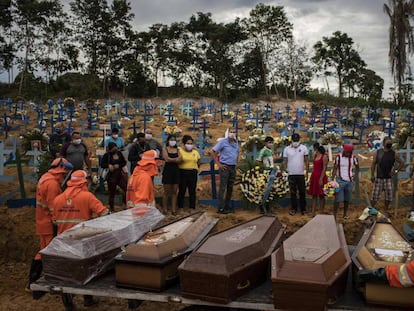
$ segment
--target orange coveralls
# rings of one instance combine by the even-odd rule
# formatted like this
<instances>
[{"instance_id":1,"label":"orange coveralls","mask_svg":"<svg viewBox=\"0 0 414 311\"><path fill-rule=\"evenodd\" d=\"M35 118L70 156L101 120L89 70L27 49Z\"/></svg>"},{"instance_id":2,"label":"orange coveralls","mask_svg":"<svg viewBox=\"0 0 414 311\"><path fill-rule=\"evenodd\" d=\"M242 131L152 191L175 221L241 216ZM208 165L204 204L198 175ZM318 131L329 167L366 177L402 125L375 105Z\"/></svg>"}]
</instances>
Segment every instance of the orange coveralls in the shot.
<instances>
[{"instance_id":1,"label":"orange coveralls","mask_svg":"<svg viewBox=\"0 0 414 311\"><path fill-rule=\"evenodd\" d=\"M53 201L62 191L60 184L60 182L62 175L60 174L52 174L51 172L47 172L42 175L37 185L36 196L36 234L39 235L40 241L40 251L44 248L50 243L53 238L52 216L53 210ZM35 255L35 260L40 260L41 258L40 252Z\"/></svg>"},{"instance_id":2,"label":"orange coveralls","mask_svg":"<svg viewBox=\"0 0 414 311\"><path fill-rule=\"evenodd\" d=\"M131 176L128 181L127 188L126 197L127 207L132 208L140 204L149 204L153 203L154 199L154 192L152 178L153 175L157 175L156 167L153 165L140 166L138 165Z\"/></svg>"},{"instance_id":3,"label":"orange coveralls","mask_svg":"<svg viewBox=\"0 0 414 311\"><path fill-rule=\"evenodd\" d=\"M54 219L58 227L58 235L71 228L77 224L85 221L91 219L94 213L101 216L109 213L109 211L95 195L88 190L86 183L80 186L72 187L68 186L66 190L55 198L53 204L53 211Z\"/></svg>"},{"instance_id":4,"label":"orange coveralls","mask_svg":"<svg viewBox=\"0 0 414 311\"><path fill-rule=\"evenodd\" d=\"M403 288L404 287L410 287L414 286L414 261L411 261L403 265L389 265L385 267L386 275L390 286L395 287Z\"/></svg>"}]
</instances>

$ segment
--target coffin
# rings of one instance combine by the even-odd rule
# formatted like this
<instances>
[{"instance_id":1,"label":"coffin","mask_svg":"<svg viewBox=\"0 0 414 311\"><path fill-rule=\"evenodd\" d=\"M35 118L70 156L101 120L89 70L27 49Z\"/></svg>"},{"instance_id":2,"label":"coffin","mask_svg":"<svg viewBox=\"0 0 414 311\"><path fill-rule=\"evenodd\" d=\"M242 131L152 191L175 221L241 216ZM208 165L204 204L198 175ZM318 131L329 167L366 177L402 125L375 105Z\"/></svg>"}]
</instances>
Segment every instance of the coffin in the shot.
<instances>
[{"instance_id":1,"label":"coffin","mask_svg":"<svg viewBox=\"0 0 414 311\"><path fill-rule=\"evenodd\" d=\"M219 220L210 216L205 212L198 212L174 221L148 233L136 243L129 244L124 251L115 258L116 264L115 268L116 274L116 282L117 286L135 288L154 291L161 291L178 280L178 267L184 259L206 236Z\"/></svg>"},{"instance_id":2,"label":"coffin","mask_svg":"<svg viewBox=\"0 0 414 311\"><path fill-rule=\"evenodd\" d=\"M193 298L219 303L228 303L265 281L269 272L270 255L280 241L285 228L274 216L262 216L214 234L209 235L206 239L193 253L189 255L179 267L181 292L184 297Z\"/></svg>"},{"instance_id":3,"label":"coffin","mask_svg":"<svg viewBox=\"0 0 414 311\"><path fill-rule=\"evenodd\" d=\"M275 309L300 310L325 310L328 303L334 303L345 289L348 270L351 262L342 226L336 223L334 217L330 215L318 215L310 221L285 241L281 247L272 254L271 276Z\"/></svg>"},{"instance_id":4,"label":"coffin","mask_svg":"<svg viewBox=\"0 0 414 311\"><path fill-rule=\"evenodd\" d=\"M46 279L51 280L62 280L69 284L83 285L113 267L115 257L124 245L131 243L139 239L147 232L157 225L164 217L156 208L138 207L134 208L86 221L66 231L54 238L48 246L40 252L42 257L43 271Z\"/></svg>"},{"instance_id":5,"label":"coffin","mask_svg":"<svg viewBox=\"0 0 414 311\"><path fill-rule=\"evenodd\" d=\"M407 239L404 237L392 223L375 222L371 229L365 231L352 256L352 260L354 268L354 276L356 276L356 271L362 269L368 269L370 270L396 264L400 265L410 261L414 260L414 250ZM383 284L371 282L365 283L365 286L360 286L355 282L356 287L365 295L366 302L376 304L410 307L414 307L414 288L396 288Z\"/></svg>"}]
</instances>

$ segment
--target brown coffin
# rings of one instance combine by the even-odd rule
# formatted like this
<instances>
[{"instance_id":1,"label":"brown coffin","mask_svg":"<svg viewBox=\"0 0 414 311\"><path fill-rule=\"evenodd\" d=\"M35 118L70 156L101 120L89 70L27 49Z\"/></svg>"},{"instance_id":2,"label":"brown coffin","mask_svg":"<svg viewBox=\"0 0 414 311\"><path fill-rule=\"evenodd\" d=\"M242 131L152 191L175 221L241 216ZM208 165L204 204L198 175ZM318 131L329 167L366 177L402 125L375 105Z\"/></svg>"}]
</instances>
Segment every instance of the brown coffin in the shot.
<instances>
[{"instance_id":1,"label":"brown coffin","mask_svg":"<svg viewBox=\"0 0 414 311\"><path fill-rule=\"evenodd\" d=\"M329 215L318 215L310 221L285 241L281 247L272 254L271 275L275 309L300 310L325 310L328 302L335 302L345 289L348 269L351 262L346 243L342 225L336 223L334 217Z\"/></svg>"},{"instance_id":2,"label":"brown coffin","mask_svg":"<svg viewBox=\"0 0 414 311\"><path fill-rule=\"evenodd\" d=\"M352 256L352 260L354 269L354 276L356 276L356 272L361 269L373 269L382 268L388 265L403 264L414 259L414 250L409 242L398 230L392 223L388 223L376 222L370 229L365 231ZM363 293L367 302L375 304L409 307L414 307L414 288L395 288L388 285L371 282L366 283L364 287L358 287L356 282L357 289ZM393 252L390 255L384 254L384 250Z\"/></svg>"},{"instance_id":3,"label":"brown coffin","mask_svg":"<svg viewBox=\"0 0 414 311\"><path fill-rule=\"evenodd\" d=\"M267 216L262 216L214 234L209 235L205 241L179 266L181 292L184 297L193 298L219 303L228 303L252 289L267 279L269 268L270 255L280 241L285 228L275 217Z\"/></svg>"},{"instance_id":4,"label":"brown coffin","mask_svg":"<svg viewBox=\"0 0 414 311\"><path fill-rule=\"evenodd\" d=\"M128 245L124 251L115 258L116 284L121 287L135 288L156 291L161 291L178 280L178 267L184 259L186 255L192 251L205 237L215 225L219 219L211 217L205 212L197 212L160 227L153 231L148 233L140 240L136 243Z\"/></svg>"}]
</instances>

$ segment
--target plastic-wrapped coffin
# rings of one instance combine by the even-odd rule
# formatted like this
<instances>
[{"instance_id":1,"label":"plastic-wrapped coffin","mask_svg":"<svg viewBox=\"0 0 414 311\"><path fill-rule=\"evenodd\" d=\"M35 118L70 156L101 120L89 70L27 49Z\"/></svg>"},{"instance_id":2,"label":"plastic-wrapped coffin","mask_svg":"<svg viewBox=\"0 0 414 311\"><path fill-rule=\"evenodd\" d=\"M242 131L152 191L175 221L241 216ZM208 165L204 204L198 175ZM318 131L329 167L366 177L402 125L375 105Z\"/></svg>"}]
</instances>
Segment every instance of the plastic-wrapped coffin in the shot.
<instances>
[{"instance_id":1,"label":"plastic-wrapped coffin","mask_svg":"<svg viewBox=\"0 0 414 311\"><path fill-rule=\"evenodd\" d=\"M125 250L116 257L116 280L117 286L135 288L156 291L161 291L171 284L178 280L178 267L187 255L200 243L216 224L218 219L211 216L204 212L197 212L160 227L148 233L136 243L129 244Z\"/></svg>"},{"instance_id":2,"label":"plastic-wrapped coffin","mask_svg":"<svg viewBox=\"0 0 414 311\"><path fill-rule=\"evenodd\" d=\"M268 279L270 263L270 254L281 240L285 227L273 216L262 216L210 235L206 239L179 267L181 291L184 297L193 298L219 303L227 303L244 294Z\"/></svg>"},{"instance_id":3,"label":"plastic-wrapped coffin","mask_svg":"<svg viewBox=\"0 0 414 311\"><path fill-rule=\"evenodd\" d=\"M280 248L272 254L272 266L271 275L275 309L300 310L325 310L328 302L334 302L343 292L346 286L348 268L351 262L346 243L342 225L336 223L334 217L329 215L318 215L286 240Z\"/></svg>"},{"instance_id":4,"label":"plastic-wrapped coffin","mask_svg":"<svg viewBox=\"0 0 414 311\"><path fill-rule=\"evenodd\" d=\"M114 260L115 256L119 253L122 247L137 240L157 225L164 217L156 208L142 207L137 207L83 222L55 237L49 245L41 251L44 275L48 279L61 280L71 284L84 285L95 277L100 275L113 267Z\"/></svg>"},{"instance_id":5,"label":"plastic-wrapped coffin","mask_svg":"<svg viewBox=\"0 0 414 311\"><path fill-rule=\"evenodd\" d=\"M395 264L401 265L409 261L414 260L414 249L409 242L397 229L392 223L386 222L376 222L370 229L365 231L352 256L354 275L355 281L357 281L356 274L357 270L364 269L372 270ZM413 310L414 304L414 288L397 288L384 284L373 282L367 282L362 288L358 282L353 282L356 286L364 295L367 302L375 304L409 307Z\"/></svg>"}]
</instances>

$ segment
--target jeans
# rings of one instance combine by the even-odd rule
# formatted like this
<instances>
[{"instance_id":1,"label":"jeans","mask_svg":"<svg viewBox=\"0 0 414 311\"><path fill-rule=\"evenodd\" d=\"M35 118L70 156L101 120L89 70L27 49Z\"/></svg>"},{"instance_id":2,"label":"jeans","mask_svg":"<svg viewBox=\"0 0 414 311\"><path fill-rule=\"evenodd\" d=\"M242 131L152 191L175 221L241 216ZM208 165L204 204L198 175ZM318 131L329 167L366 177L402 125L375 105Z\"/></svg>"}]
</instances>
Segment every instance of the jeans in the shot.
<instances>
[{"instance_id":1,"label":"jeans","mask_svg":"<svg viewBox=\"0 0 414 311\"><path fill-rule=\"evenodd\" d=\"M220 183L218 196L219 206L219 210L229 210L230 208L230 202L232 194L234 182L235 182L236 172L235 166L226 166L225 169L220 169ZM225 198L224 195L225 191L226 193Z\"/></svg>"},{"instance_id":2,"label":"jeans","mask_svg":"<svg viewBox=\"0 0 414 311\"><path fill-rule=\"evenodd\" d=\"M297 192L299 192L299 204L301 212L305 212L306 210L306 193L305 176L303 175L289 175L288 179L289 181L290 192L291 198L291 204L292 210L297 211L298 204L297 199Z\"/></svg>"}]
</instances>

